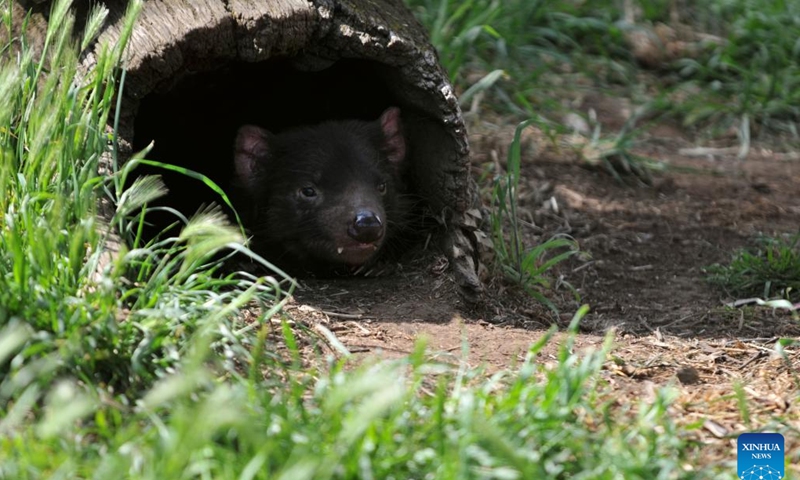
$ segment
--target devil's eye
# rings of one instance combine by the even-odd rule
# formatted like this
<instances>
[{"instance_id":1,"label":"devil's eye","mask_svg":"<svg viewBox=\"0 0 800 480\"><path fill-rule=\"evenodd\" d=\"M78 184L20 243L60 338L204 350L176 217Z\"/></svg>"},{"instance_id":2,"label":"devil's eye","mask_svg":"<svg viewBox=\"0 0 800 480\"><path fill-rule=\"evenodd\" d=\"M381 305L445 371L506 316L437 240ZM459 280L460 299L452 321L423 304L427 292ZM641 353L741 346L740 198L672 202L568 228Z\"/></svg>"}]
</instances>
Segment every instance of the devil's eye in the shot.
<instances>
[{"instance_id":1,"label":"devil's eye","mask_svg":"<svg viewBox=\"0 0 800 480\"><path fill-rule=\"evenodd\" d=\"M377 188L379 193L381 194L385 194L387 189L387 186L385 182L383 182L379 184Z\"/></svg>"},{"instance_id":2,"label":"devil's eye","mask_svg":"<svg viewBox=\"0 0 800 480\"><path fill-rule=\"evenodd\" d=\"M304 187L300 189L300 191L301 195L307 198L313 198L317 196L317 193L314 187Z\"/></svg>"}]
</instances>

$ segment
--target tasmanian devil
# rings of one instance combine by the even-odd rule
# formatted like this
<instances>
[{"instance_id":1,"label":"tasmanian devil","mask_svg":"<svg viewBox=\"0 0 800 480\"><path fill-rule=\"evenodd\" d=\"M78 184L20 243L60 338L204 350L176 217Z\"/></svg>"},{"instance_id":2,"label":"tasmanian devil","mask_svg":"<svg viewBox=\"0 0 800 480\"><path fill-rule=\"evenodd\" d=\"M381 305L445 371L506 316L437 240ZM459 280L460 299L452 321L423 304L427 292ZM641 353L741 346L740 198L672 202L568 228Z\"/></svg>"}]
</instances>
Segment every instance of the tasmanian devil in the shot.
<instances>
[{"instance_id":1,"label":"tasmanian devil","mask_svg":"<svg viewBox=\"0 0 800 480\"><path fill-rule=\"evenodd\" d=\"M313 273L352 272L375 259L393 233L402 216L400 196L403 188L401 179L407 150L398 108L392 107L383 112L379 119L371 122L356 120L330 121L313 126L300 127L276 134L252 125L242 126L237 133L234 150L235 178L234 191L239 197L237 207L252 238L252 248L277 265L294 273Z\"/></svg>"}]
</instances>

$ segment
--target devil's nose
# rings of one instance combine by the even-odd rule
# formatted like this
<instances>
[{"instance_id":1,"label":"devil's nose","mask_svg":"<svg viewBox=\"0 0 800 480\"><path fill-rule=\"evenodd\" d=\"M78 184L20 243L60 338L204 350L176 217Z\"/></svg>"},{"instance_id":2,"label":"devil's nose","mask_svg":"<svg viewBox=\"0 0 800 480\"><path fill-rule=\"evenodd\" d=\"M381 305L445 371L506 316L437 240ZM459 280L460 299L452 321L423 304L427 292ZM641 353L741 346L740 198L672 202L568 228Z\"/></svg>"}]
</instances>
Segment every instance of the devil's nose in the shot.
<instances>
[{"instance_id":1,"label":"devil's nose","mask_svg":"<svg viewBox=\"0 0 800 480\"><path fill-rule=\"evenodd\" d=\"M352 222L348 229L348 235L357 241L363 243L371 243L380 239L384 233L384 229L383 224L379 216L373 212L368 210L358 211Z\"/></svg>"}]
</instances>

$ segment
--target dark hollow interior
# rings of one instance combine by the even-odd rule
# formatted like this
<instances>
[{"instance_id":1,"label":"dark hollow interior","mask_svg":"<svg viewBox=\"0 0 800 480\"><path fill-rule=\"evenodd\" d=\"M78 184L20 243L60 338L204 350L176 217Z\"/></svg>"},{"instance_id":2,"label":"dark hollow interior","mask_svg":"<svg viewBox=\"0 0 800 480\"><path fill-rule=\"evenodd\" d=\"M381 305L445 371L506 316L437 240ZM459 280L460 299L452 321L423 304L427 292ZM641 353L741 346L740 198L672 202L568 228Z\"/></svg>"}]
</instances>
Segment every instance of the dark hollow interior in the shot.
<instances>
[{"instance_id":1,"label":"dark hollow interior","mask_svg":"<svg viewBox=\"0 0 800 480\"><path fill-rule=\"evenodd\" d=\"M295 126L315 124L328 119L351 119L374 120L389 106L399 106L405 123L407 116L418 118L425 115L411 109L391 92L403 90L391 87L392 71L384 65L358 60L341 60L321 71L309 72L296 70L289 60L271 60L263 63L231 63L217 70L189 75L164 92L153 93L142 99L135 117L133 147L136 152L154 141L154 148L146 158L187 168L205 174L227 192L233 176L233 144L238 128L246 124L258 125L275 133ZM139 174L160 174L170 191L159 203L177 209L189 218L202 207L213 203L220 204L219 196L198 180L158 168L140 167ZM151 211L147 217L151 225L146 233L150 238L177 220L172 213ZM411 153L415 152L415 136L423 137L406 128L406 139ZM406 182L412 195L416 189L413 169ZM419 202L422 213L425 202Z\"/></svg>"}]
</instances>

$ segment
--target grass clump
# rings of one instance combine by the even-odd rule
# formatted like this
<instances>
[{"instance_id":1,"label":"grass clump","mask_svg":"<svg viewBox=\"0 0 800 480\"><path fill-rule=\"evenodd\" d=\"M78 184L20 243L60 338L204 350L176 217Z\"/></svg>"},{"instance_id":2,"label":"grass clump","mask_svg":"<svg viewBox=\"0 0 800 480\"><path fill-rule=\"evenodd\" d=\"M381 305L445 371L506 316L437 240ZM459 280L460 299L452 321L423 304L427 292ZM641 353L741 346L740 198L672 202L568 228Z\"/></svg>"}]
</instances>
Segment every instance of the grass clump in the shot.
<instances>
[{"instance_id":1,"label":"grass clump","mask_svg":"<svg viewBox=\"0 0 800 480\"><path fill-rule=\"evenodd\" d=\"M37 58L23 43L18 55L5 55L0 58L0 89L4 100L0 106L0 149L3 161L0 170L0 310L0 325L26 325L27 346L23 355L29 359L46 358L49 353L62 350L61 359L81 377L91 378L99 363L104 363L110 372L118 366L110 353L119 346L115 335L101 335L117 331L117 303L110 283L93 283L92 274L98 262L102 241L97 215L97 192L103 182L96 172L108 140L104 130L113 96L113 58L121 54L120 50L106 51L94 71L86 73L78 71L78 52L71 40L71 18L67 14L68 2L57 2L50 17L54 27L48 30L44 49ZM12 32L11 2L1 2L8 32ZM79 359L85 349L97 349L98 354L85 361ZM106 11L95 9L93 19L103 17ZM1 372L9 373L8 365Z\"/></svg>"},{"instance_id":2,"label":"grass clump","mask_svg":"<svg viewBox=\"0 0 800 480\"><path fill-rule=\"evenodd\" d=\"M744 249L735 253L730 263L726 265L716 264L707 268L707 277L709 281L720 286L733 296L759 296L766 299L780 298L797 301L800 297L800 233L790 237L780 238L761 238L757 249L750 251Z\"/></svg>"},{"instance_id":3,"label":"grass clump","mask_svg":"<svg viewBox=\"0 0 800 480\"><path fill-rule=\"evenodd\" d=\"M160 239L143 246L134 238L143 220L137 211L162 193L157 179L143 178L128 189L121 188L139 160L135 159L104 177L97 171L116 165L113 138L106 130L115 97L120 59L141 2L131 2L120 39L112 48L100 47L95 66L88 71L79 66L80 49L73 39L69 1L54 3L43 51L33 52L23 38L13 39L20 55L4 55L0 61L0 90L5 100L0 106L0 191L0 323L25 341L11 363L0 367L7 379L24 379L31 385L68 372L87 384L101 383L113 387L119 393L151 384L183 355L183 341L196 332L227 332L219 348L235 346L237 336L231 326L239 307L253 300L268 309L282 298L280 276L257 278L241 273L219 274L218 255L227 250L246 251L241 233L216 212L206 212L191 219L178 237ZM80 43L84 49L95 36L108 10L94 8ZM101 197L107 197L113 213L107 222L100 219L98 205ZM13 32L10 2L2 2L8 32ZM121 235L115 243L110 225Z\"/></svg>"},{"instance_id":4,"label":"grass clump","mask_svg":"<svg viewBox=\"0 0 800 480\"><path fill-rule=\"evenodd\" d=\"M522 131L537 120L529 120L519 124L516 129L514 138L508 152L507 173L496 178L492 198L491 222L494 246L497 257L496 262L505 278L513 283L522 287L525 292L557 313L556 306L538 289L550 287L549 272L553 267L579 253L577 242L565 236L551 238L531 248L526 248L523 241L523 224L520 220L517 210L517 192L520 178L521 152L520 144Z\"/></svg>"},{"instance_id":5,"label":"grass clump","mask_svg":"<svg viewBox=\"0 0 800 480\"><path fill-rule=\"evenodd\" d=\"M521 102L513 108L518 112L520 106L536 107L530 101L535 92L544 93L550 82L541 82L549 71L566 66L573 68L587 68L586 56L591 54L590 60L609 58L625 54L621 31L614 26L616 10L611 2L558 2L513 0L500 2L496 0L473 0L466 2L451 0L407 0L406 4L415 11L431 33L431 42L441 54L443 64L455 85L463 90L471 86L471 74L500 68L508 72L507 83L497 85L506 101Z\"/></svg>"},{"instance_id":6,"label":"grass clump","mask_svg":"<svg viewBox=\"0 0 800 480\"><path fill-rule=\"evenodd\" d=\"M756 124L770 132L788 133L797 138L799 72L796 39L800 33L800 5L787 1L717 0L684 5L676 11L672 2L631 2L628 6L612 1L570 2L473 0L465 3L454 0L406 0L431 33L431 39L458 90L480 87L490 92L485 103L493 110L528 117L544 114L553 123L562 123L562 115L571 110L569 103L589 89L600 90L611 96L626 96L639 105L652 105L650 114L668 114L699 130L717 133L733 128L740 131L741 142L749 142L749 133ZM648 38L661 59L647 71L635 56L632 33ZM667 24L678 42L671 46L653 29L659 21ZM501 71L503 75L488 83L487 77Z\"/></svg>"},{"instance_id":7,"label":"grass clump","mask_svg":"<svg viewBox=\"0 0 800 480\"><path fill-rule=\"evenodd\" d=\"M704 101L695 96L687 99L686 104L681 106L689 122L701 121L722 126L738 125L742 120L759 123L775 131L796 133L793 126L799 117L798 102L800 75L797 65L799 56L796 40L800 34L800 4L778 0L755 2L750 0L712 1L708 5L694 7L697 28L719 34L724 40L707 49L707 53L695 59L683 59L675 63L682 78L698 85L709 94Z\"/></svg>"}]
</instances>

